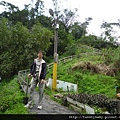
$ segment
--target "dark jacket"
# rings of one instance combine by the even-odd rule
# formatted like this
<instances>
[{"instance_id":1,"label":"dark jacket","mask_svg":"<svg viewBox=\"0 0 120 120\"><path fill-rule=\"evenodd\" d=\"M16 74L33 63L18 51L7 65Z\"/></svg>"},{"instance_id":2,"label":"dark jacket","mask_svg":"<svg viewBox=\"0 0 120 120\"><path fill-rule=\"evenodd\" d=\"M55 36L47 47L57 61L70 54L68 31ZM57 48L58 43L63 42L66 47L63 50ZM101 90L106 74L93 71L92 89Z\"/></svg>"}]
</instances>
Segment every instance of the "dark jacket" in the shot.
<instances>
[{"instance_id":1,"label":"dark jacket","mask_svg":"<svg viewBox=\"0 0 120 120\"><path fill-rule=\"evenodd\" d=\"M40 77L40 79L45 79L46 75L46 63L43 59L42 63L42 67ZM36 64L35 59L31 66L30 70L31 76L32 74L34 78L36 75Z\"/></svg>"}]
</instances>

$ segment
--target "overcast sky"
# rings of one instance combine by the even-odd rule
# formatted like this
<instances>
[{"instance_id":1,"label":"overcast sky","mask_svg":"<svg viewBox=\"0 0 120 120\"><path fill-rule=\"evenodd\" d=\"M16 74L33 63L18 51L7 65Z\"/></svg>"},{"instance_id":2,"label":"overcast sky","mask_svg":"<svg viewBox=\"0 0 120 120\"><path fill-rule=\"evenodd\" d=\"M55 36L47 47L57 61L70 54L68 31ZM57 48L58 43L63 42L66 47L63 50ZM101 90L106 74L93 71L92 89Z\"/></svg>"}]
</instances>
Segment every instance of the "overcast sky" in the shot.
<instances>
[{"instance_id":1,"label":"overcast sky","mask_svg":"<svg viewBox=\"0 0 120 120\"><path fill-rule=\"evenodd\" d=\"M120 0L66 0L68 2L62 2L65 1L65 0L61 0L61 7L67 8L71 9L78 8L78 12L77 13L79 16L79 18L77 18L80 22L84 22L85 20L85 18L92 17L93 21L92 19L90 26L89 24L89 33L93 33L97 35L100 35L100 30L101 32L100 25L101 25L103 20L107 22L118 22L118 19L120 19L120 13L119 15L120 9L119 4L120 6ZM28 4L31 3L31 0L0 0L1 1L5 1L13 4L19 7L19 9L23 9L24 8L24 4ZM49 14L48 12L49 8L52 8L52 0L44 0L45 10L45 12L48 16ZM120 29L116 28L115 28L117 31L120 37ZM1 12L3 8L0 5L0 12ZM35 1L37 0L32 0Z\"/></svg>"}]
</instances>

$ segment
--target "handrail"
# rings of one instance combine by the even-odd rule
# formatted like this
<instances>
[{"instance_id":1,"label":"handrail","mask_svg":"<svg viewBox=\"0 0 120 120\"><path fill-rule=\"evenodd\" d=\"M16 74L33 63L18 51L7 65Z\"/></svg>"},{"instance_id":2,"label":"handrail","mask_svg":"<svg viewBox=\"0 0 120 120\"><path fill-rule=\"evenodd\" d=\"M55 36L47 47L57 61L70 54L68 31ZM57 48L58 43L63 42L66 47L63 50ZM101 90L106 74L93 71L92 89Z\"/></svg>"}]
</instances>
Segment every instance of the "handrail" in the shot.
<instances>
[{"instance_id":1,"label":"handrail","mask_svg":"<svg viewBox=\"0 0 120 120\"><path fill-rule=\"evenodd\" d=\"M28 69L24 70L20 70L18 73L18 82L19 82L21 87L22 87L23 90L24 88L24 86L27 85L27 80L26 82L27 73L28 75L30 70ZM81 53L80 56L82 57L87 56L85 57L92 55L96 55L96 54L100 55L101 53L101 51L97 49L93 49L93 51L91 52ZM71 56L65 57L61 59L58 60L58 64L60 64L68 62L72 60L77 57L77 55L73 55ZM53 67L53 63L51 63L47 65L47 69L48 71Z\"/></svg>"}]
</instances>

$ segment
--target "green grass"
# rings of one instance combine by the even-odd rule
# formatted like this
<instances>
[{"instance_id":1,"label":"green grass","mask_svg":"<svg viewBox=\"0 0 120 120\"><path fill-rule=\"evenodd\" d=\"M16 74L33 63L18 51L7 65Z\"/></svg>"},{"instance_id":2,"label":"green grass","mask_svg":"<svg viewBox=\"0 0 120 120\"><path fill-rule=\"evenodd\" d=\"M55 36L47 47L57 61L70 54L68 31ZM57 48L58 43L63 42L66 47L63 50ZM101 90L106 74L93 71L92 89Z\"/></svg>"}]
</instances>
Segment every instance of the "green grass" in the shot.
<instances>
[{"instance_id":1,"label":"green grass","mask_svg":"<svg viewBox=\"0 0 120 120\"><path fill-rule=\"evenodd\" d=\"M104 63L104 58L102 56L96 55L97 56L82 57L78 57L75 59L69 62L62 64L58 64L57 73L57 79L60 80L73 83L78 83L78 93L98 94L102 94L107 96L108 98L112 99L116 98L116 91L115 86L117 85L116 82L117 81L116 77L114 77L108 76L103 74L93 73L89 70L83 70L78 68L74 70L72 70L72 66L73 66L80 63L81 62L89 62L94 65L100 64ZM94 109L96 114L102 114L104 112L103 108L99 108L98 106L92 106ZM52 93L51 91L46 89L45 93L46 92L54 101L53 95L53 91ZM53 71L53 70L49 71L48 70L47 78L52 77ZM66 94L68 93L67 91L63 93L65 94L66 92ZM75 94L74 91L73 94Z\"/></svg>"},{"instance_id":2,"label":"green grass","mask_svg":"<svg viewBox=\"0 0 120 120\"><path fill-rule=\"evenodd\" d=\"M93 64L105 63L104 62L102 59L104 59L100 56L97 56L98 55L94 56L77 58L73 60L70 62L68 62L64 64L59 64L58 67L57 74L57 78L58 80L62 80L67 82L76 83L74 84L78 83L78 92L81 93L98 94L104 94L108 97L110 98L114 98L115 97L115 93L116 91L114 87L116 85L116 81L115 77L108 76L103 74L91 73L91 71L87 70L85 70L77 69L73 71L72 69L72 65L73 66L78 63L78 64L83 61L85 62L89 62ZM52 77L53 70L52 70L48 72L47 77Z\"/></svg>"},{"instance_id":3,"label":"green grass","mask_svg":"<svg viewBox=\"0 0 120 120\"><path fill-rule=\"evenodd\" d=\"M94 74L96 75L92 75L88 74L90 75L83 74L83 78L82 80L78 82L79 92L87 93L92 94L104 94L110 98L114 98L115 96L115 90L114 85L115 87L115 82L113 81L117 80L112 77L103 75L102 74L100 75Z\"/></svg>"},{"instance_id":4,"label":"green grass","mask_svg":"<svg viewBox=\"0 0 120 120\"><path fill-rule=\"evenodd\" d=\"M21 92L21 90L17 81L17 77L13 78L15 79L10 80L10 82L6 83L8 82L2 82L0 85L0 92L1 90L0 95L0 114L28 114L27 110L25 107L24 109L23 98L25 96L23 92Z\"/></svg>"},{"instance_id":5,"label":"green grass","mask_svg":"<svg viewBox=\"0 0 120 120\"><path fill-rule=\"evenodd\" d=\"M57 78L58 80L62 80L67 82L76 83L74 84L78 83L78 93L100 94L103 94L110 98L115 98L115 95L116 91L114 87L116 84L116 79L115 77L107 76L108 75L94 73L94 75L91 71L87 70L82 70L78 68L79 69L72 70L72 66L73 66L80 63L81 62L89 62L93 64L105 63L104 62L104 58L98 55L95 56L85 57L78 57L75 59L69 62L62 64L58 64L57 74ZM6 82L2 82L0 85L0 114L28 114L28 112L26 108L24 108L23 99L24 96L25 98L25 95L21 90L17 81L17 77L16 77L8 83ZM53 92L50 88L48 88L44 91L48 96L49 94L50 98L56 101L61 104L61 100L56 100L54 97L54 95L58 93L66 94L69 92L63 92L62 90L54 91ZM50 78L53 77L53 69L51 69L51 70L47 72L47 74L46 78ZM100 112L99 108L96 108L97 112ZM74 92L73 93L74 95Z\"/></svg>"}]
</instances>

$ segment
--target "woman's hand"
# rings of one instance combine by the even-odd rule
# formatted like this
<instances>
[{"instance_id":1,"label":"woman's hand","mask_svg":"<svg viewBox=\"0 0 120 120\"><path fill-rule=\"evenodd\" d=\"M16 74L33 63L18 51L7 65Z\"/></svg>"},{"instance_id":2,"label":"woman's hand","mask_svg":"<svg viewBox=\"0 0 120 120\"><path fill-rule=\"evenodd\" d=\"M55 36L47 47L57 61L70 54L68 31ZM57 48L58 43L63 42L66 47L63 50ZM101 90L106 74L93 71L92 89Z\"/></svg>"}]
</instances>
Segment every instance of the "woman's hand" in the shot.
<instances>
[{"instance_id":1,"label":"woman's hand","mask_svg":"<svg viewBox=\"0 0 120 120\"><path fill-rule=\"evenodd\" d=\"M44 79L41 79L41 84L45 83L44 82Z\"/></svg>"},{"instance_id":2,"label":"woman's hand","mask_svg":"<svg viewBox=\"0 0 120 120\"><path fill-rule=\"evenodd\" d=\"M32 75L30 74L28 74L28 78L32 77Z\"/></svg>"}]
</instances>

